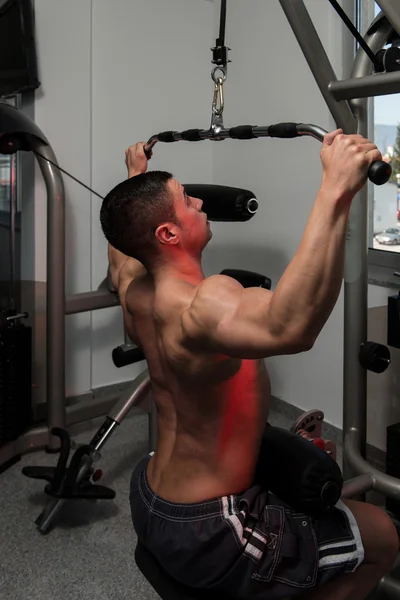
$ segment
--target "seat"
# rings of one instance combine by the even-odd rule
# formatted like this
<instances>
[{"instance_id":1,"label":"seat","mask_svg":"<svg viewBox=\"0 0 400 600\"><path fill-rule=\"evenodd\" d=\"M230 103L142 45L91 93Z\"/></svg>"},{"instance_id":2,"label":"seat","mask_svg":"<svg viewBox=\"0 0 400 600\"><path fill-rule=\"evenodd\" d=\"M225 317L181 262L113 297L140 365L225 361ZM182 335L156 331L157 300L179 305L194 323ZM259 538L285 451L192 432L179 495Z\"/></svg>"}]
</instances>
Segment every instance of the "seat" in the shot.
<instances>
[{"instance_id":1,"label":"seat","mask_svg":"<svg viewBox=\"0 0 400 600\"><path fill-rule=\"evenodd\" d=\"M225 596L218 592L207 590L198 590L189 587L178 582L166 573L158 562L139 540L135 550L135 557L136 563L139 569L144 576L163 600L233 600L229 597Z\"/></svg>"}]
</instances>

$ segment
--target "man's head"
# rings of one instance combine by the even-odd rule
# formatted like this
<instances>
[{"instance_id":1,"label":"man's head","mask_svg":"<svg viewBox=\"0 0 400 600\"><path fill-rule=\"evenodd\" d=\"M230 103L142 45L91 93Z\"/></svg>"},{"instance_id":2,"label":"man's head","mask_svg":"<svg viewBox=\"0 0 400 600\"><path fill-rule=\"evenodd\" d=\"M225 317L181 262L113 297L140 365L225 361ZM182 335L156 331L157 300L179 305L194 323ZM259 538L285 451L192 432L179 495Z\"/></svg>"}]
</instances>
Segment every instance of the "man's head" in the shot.
<instances>
[{"instance_id":1,"label":"man's head","mask_svg":"<svg viewBox=\"0 0 400 600\"><path fill-rule=\"evenodd\" d=\"M160 263L167 263L186 254L199 259L202 251L211 237L211 233L206 215L201 209L203 204L201 200L187 196L183 187L171 174L163 171L150 171L125 180L118 185L105 197L101 209L100 218L103 231L109 243L119 251L140 261L150 270Z\"/></svg>"}]
</instances>

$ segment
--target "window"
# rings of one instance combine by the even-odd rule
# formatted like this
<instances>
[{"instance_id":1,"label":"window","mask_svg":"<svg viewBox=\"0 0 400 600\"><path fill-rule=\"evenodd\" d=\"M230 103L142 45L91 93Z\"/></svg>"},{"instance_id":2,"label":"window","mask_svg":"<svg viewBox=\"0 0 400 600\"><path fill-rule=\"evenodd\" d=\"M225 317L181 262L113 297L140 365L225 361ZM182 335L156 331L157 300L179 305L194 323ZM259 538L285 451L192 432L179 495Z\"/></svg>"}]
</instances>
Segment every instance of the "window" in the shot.
<instances>
[{"instance_id":1,"label":"window","mask_svg":"<svg viewBox=\"0 0 400 600\"><path fill-rule=\"evenodd\" d=\"M400 256L394 256L394 253L400 254L400 237L397 229L400 225L400 93L395 95L375 97L370 100L370 130L369 137L373 139L386 160L391 162L393 169L393 177L391 182L382 187L370 185L370 229L369 234L370 264L400 268ZM359 0L358 4L359 14L359 29L363 34L376 16L380 13L380 8L374 0Z\"/></svg>"}]
</instances>

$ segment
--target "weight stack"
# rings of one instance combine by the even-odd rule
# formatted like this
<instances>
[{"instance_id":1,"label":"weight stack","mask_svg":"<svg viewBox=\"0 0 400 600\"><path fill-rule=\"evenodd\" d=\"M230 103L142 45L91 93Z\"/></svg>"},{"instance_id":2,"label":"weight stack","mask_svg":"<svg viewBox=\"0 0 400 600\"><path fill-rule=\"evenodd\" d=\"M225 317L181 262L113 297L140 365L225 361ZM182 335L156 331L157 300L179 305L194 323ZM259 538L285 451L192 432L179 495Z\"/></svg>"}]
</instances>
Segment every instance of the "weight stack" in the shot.
<instances>
[{"instance_id":1,"label":"weight stack","mask_svg":"<svg viewBox=\"0 0 400 600\"><path fill-rule=\"evenodd\" d=\"M400 422L387 427L386 454L386 473L396 478L400 478ZM390 498L386 498L386 509L394 516L396 520L400 521L400 501Z\"/></svg>"},{"instance_id":2,"label":"weight stack","mask_svg":"<svg viewBox=\"0 0 400 600\"><path fill-rule=\"evenodd\" d=\"M0 334L0 446L15 440L32 425L32 331L30 327L20 323L15 323L7 326Z\"/></svg>"}]
</instances>

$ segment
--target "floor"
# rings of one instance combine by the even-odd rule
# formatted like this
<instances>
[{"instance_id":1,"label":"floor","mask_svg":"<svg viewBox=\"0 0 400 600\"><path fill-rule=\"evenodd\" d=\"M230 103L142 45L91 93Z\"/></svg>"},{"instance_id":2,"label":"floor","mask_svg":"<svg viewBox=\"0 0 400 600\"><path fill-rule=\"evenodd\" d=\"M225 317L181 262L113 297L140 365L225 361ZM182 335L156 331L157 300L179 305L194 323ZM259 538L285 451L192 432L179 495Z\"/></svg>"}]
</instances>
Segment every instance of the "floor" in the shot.
<instances>
[{"instance_id":1,"label":"floor","mask_svg":"<svg viewBox=\"0 0 400 600\"><path fill-rule=\"evenodd\" d=\"M44 483L24 477L21 473L22 466L37 464L53 464L58 458L41 452L27 456L0 476L0 549L0 600L113 600L156 600L158 596L138 571L134 561L135 536L131 525L129 505L129 482L132 471L137 461L147 453L147 415L135 414L125 420L104 447L99 465L104 471L103 484L112 487L117 493L115 500L86 503L80 500L66 504L56 526L46 537L37 532L34 522L41 511L47 498L43 492ZM287 428L291 425L288 419L281 414L271 413L269 421L274 425ZM98 426L91 431L82 432L73 438L79 443L87 443Z\"/></svg>"}]
</instances>

